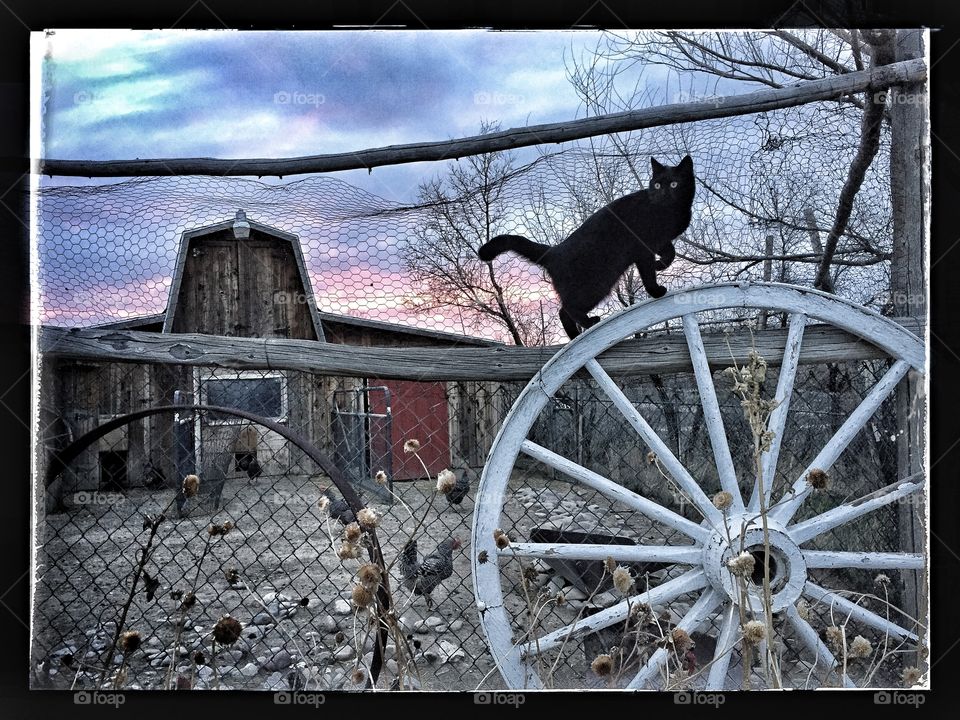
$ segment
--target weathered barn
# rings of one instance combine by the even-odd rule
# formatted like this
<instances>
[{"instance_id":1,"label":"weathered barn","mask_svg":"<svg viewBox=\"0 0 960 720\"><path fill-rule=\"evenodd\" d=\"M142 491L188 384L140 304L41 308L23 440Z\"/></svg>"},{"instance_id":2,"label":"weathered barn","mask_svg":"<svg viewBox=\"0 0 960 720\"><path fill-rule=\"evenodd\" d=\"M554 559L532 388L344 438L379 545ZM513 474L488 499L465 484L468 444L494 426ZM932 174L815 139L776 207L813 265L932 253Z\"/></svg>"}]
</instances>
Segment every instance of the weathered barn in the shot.
<instances>
[{"instance_id":1,"label":"weathered barn","mask_svg":"<svg viewBox=\"0 0 960 720\"><path fill-rule=\"evenodd\" d=\"M223 368L55 360L44 367L45 378L56 390L57 403L50 413L64 419L74 437L118 415L146 407L180 401L245 409L294 428L317 444L359 483L381 468L397 481L423 476L421 464L402 450L404 439L417 438L423 445L420 455L432 474L448 466L466 464L476 451L461 457L457 417L460 407L458 387L448 383L326 377L291 371L239 371ZM241 210L233 220L183 232L166 312L102 325L101 329L294 339L368 346L448 347L458 345L492 345L492 341L318 311L297 236L247 219ZM201 469L215 462L227 476L241 476L253 457L265 475L300 472L301 453L272 432L228 417L207 415L193 424L192 432L172 431L170 415L130 423L91 446L75 464L74 484L63 491L122 488L157 481L161 475L169 486L183 469L177 467L177 455Z\"/></svg>"}]
</instances>

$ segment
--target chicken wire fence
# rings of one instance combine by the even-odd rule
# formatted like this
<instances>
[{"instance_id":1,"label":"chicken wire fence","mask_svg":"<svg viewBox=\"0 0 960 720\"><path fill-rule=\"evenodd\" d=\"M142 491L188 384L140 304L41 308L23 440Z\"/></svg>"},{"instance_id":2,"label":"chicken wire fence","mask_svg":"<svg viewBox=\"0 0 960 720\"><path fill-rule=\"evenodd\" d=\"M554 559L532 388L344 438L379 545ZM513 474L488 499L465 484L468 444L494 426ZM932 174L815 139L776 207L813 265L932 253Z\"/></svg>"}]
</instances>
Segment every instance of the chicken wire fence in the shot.
<instances>
[{"instance_id":1,"label":"chicken wire fence","mask_svg":"<svg viewBox=\"0 0 960 720\"><path fill-rule=\"evenodd\" d=\"M105 666L112 673L123 664L128 688L182 687L293 690L361 689L351 676L372 661L372 636L350 596L359 561L337 557L345 524L319 506L322 497L340 499L328 476L293 444L261 426L201 411L139 419L93 443L46 491L46 508L39 515L33 647L35 687L96 687ZM499 382L417 383L421 395L443 391L430 416L419 407L415 438L395 432L408 408L394 397L388 407L369 400L384 391L375 381L287 371L245 371L242 387L232 369L55 360L51 368L63 407L47 409L43 456L118 414L169 402L168 392L204 396L203 384L225 382L235 406L281 420L323 450L382 518L377 532L389 564L401 626L414 654L408 672L423 689L488 690L502 684L484 638L472 589L470 543L478 477L494 436L524 384ZM555 395L532 429L529 438L695 521L698 513L649 460L647 449L592 380L572 379ZM515 541L685 544L675 531L529 460L515 466L503 512L503 528ZM601 562L502 561L501 580L518 641L542 635L620 600ZM788 488L887 367L883 361L801 366L772 497ZM694 378L687 373L624 378L620 386L709 494L720 488ZM831 470L831 484L804 505L803 518L894 481L896 468L895 413L888 400ZM554 687L600 686L607 682L590 669L593 658L627 643L615 628L569 641L543 659ZM901 513L922 511L921 506L890 505L818 540L819 549L899 550ZM863 606L885 615L900 602L898 582L876 584L876 573L860 570L819 570L812 575L822 585L852 593ZM404 587L403 549L413 534L421 561L446 539L459 539L450 570L427 597ZM897 684L904 654L895 641L861 628L875 652L848 660L848 671L859 684ZM652 608L635 631L636 651L617 671L624 674L665 641L691 603L682 597ZM106 657L148 533L145 518L165 514L123 628L140 632L144 645L129 656ZM733 458L748 479L753 440L727 376L717 371L715 381ZM718 628L704 626L670 664L671 677L685 672L694 688L713 654ZM812 659L786 630L777 642L787 686L833 684L815 676ZM243 623L241 639L227 647L211 648L211 628L226 613ZM470 485L459 506L435 491L437 474L447 467ZM654 587L677 575L676 565L631 564L638 585ZM824 603L808 608L810 623L827 638L830 628L846 624ZM389 688L400 672L395 648L389 643L379 686ZM177 501L181 474L191 469L201 477L198 495ZM298 414L290 409L294 396L323 411ZM339 415L362 418L349 433L338 431ZM410 439L420 441L416 455L404 451ZM407 461L426 465L417 473L405 470ZM401 419L395 426L382 423L377 416ZM381 469L387 476L383 486L372 479ZM743 667L731 663L732 683ZM209 534L229 521L227 534Z\"/></svg>"},{"instance_id":2,"label":"chicken wire fence","mask_svg":"<svg viewBox=\"0 0 960 720\"><path fill-rule=\"evenodd\" d=\"M271 184L252 179L193 176L142 178L104 185L45 187L38 197L40 321L61 326L87 326L160 313L166 309L174 275L179 239L184 232L230 220L242 209L250 220L296 235L317 307L326 312L532 344L562 339L554 294L541 273L517 258L500 257L491 271L476 258L475 249L497 233L517 233L545 243L558 243L601 206L648 183L651 155L670 164L690 152L698 185L690 229L676 242L680 258L660 275L670 291L709 281L750 278L810 285L821 253L819 243L833 223L837 199L859 138L859 110L846 104L825 102L759 114L651 129L604 138L553 153L531 150L495 153L436 164L436 176L415 188L390 188L396 195L413 198L407 203L391 202L329 175ZM838 294L877 309L890 309L888 263L893 244L889 193L889 130L884 126L877 159L871 164L836 252L834 280ZM599 313L606 314L645 296L633 269ZM517 327L514 335L497 316L501 301Z\"/></svg>"}]
</instances>

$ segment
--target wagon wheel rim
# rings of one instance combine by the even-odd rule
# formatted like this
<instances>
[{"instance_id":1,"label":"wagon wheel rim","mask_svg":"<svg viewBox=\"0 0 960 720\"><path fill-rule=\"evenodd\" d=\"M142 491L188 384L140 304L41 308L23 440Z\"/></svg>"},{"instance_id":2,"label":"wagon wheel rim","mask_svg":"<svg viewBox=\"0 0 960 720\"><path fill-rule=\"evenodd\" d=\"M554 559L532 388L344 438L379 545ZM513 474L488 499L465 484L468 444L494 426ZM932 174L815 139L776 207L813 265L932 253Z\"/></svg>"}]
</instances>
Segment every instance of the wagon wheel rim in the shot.
<instances>
[{"instance_id":1,"label":"wagon wheel rim","mask_svg":"<svg viewBox=\"0 0 960 720\"><path fill-rule=\"evenodd\" d=\"M807 569L831 567L922 570L925 565L923 554L805 550L801 546L814 538L924 489L924 476L920 472L800 522L791 522L811 490L805 476L811 468L828 470L908 372L925 373L924 342L897 323L855 303L811 289L773 283L728 283L695 288L638 304L598 324L559 351L526 386L507 415L492 446L477 491L473 528L472 574L480 621L495 663L508 688L543 688L536 666L536 656L625 620L632 603L662 604L694 591L699 597L676 626L690 633L714 617L720 620L716 649L706 682L707 690L723 690L733 648L739 640L739 624L724 565L732 550L722 524L741 529L740 519L752 518L742 532L757 534L760 497L756 479L750 498L741 497L696 316L698 312L732 308L760 309L789 314L789 327L775 397L778 402L767 423L775 438L761 459L761 477L774 478L806 325L811 319L839 328L880 348L893 363L789 489L773 504L766 491L771 553L783 555L788 569L774 598L773 612L781 612L816 666L834 668L837 659L796 607L800 598L828 604L847 617L898 639L919 642L918 634L810 581ZM657 324L681 318L722 489L734 497L729 511L721 512L599 363L596 357L620 341ZM580 369L587 371L706 519L699 525L621 485L526 439L534 422L558 389ZM578 483L684 534L693 546L595 545L514 542L499 550L493 535L500 525L511 472L520 454L540 461ZM688 565L690 569L660 585L544 635L514 641L510 614L503 599L501 563L517 557L530 559L560 552L567 559L661 562ZM631 689L647 688L669 657L666 648L655 651L628 684ZM846 673L841 673L844 686L855 686Z\"/></svg>"}]
</instances>

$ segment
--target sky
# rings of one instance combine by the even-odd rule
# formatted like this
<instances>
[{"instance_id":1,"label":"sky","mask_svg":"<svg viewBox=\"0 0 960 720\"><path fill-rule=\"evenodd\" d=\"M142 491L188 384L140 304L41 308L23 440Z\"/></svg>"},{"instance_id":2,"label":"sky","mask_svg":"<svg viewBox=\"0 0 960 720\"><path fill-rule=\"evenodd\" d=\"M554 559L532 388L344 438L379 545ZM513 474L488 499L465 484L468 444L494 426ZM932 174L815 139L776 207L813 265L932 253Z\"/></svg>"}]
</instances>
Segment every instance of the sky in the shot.
<instances>
[{"instance_id":1,"label":"sky","mask_svg":"<svg viewBox=\"0 0 960 720\"><path fill-rule=\"evenodd\" d=\"M574 118L581 105L566 77L564 60L591 50L602 37L598 31L538 32L444 31L341 31L289 33L218 31L57 31L44 38L43 156L60 159L114 159L170 157L267 158L332 153L411 142L441 140L476 134L482 121L500 122L503 129ZM407 165L337 173L338 177L393 201L407 202L414 199L418 183L438 171L439 163L416 163Z\"/></svg>"}]
</instances>

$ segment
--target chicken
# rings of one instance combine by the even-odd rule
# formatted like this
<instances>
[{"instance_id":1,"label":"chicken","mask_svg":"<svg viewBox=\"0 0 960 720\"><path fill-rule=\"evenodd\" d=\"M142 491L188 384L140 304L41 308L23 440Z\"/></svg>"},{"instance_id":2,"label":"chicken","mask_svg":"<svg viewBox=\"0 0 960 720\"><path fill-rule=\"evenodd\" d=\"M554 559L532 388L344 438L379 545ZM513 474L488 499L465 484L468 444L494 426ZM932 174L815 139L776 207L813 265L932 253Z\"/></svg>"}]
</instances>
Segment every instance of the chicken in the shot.
<instances>
[{"instance_id":1,"label":"chicken","mask_svg":"<svg viewBox=\"0 0 960 720\"><path fill-rule=\"evenodd\" d=\"M415 595L421 595L425 597L428 608L432 609L433 603L431 593L445 580L453 575L453 550L462 547L459 539L452 537L441 542L435 551L418 562L417 555L416 540L410 540L401 551L400 566L403 585L412 590Z\"/></svg>"},{"instance_id":2,"label":"chicken","mask_svg":"<svg viewBox=\"0 0 960 720\"><path fill-rule=\"evenodd\" d=\"M328 488L323 488L321 491L330 501L328 512L331 517L337 520L344 525L347 525L357 521L356 515L349 505L344 499L336 497Z\"/></svg>"},{"instance_id":3,"label":"chicken","mask_svg":"<svg viewBox=\"0 0 960 720\"><path fill-rule=\"evenodd\" d=\"M452 506L456 506L459 511L460 505L470 489L470 483L466 470L462 470L458 475L455 483L453 487L446 495L448 503Z\"/></svg>"},{"instance_id":4,"label":"chicken","mask_svg":"<svg viewBox=\"0 0 960 720\"><path fill-rule=\"evenodd\" d=\"M256 478L262 475L262 469L256 457L251 454L246 454L239 460L238 464L240 469L246 472L251 480Z\"/></svg>"}]
</instances>

